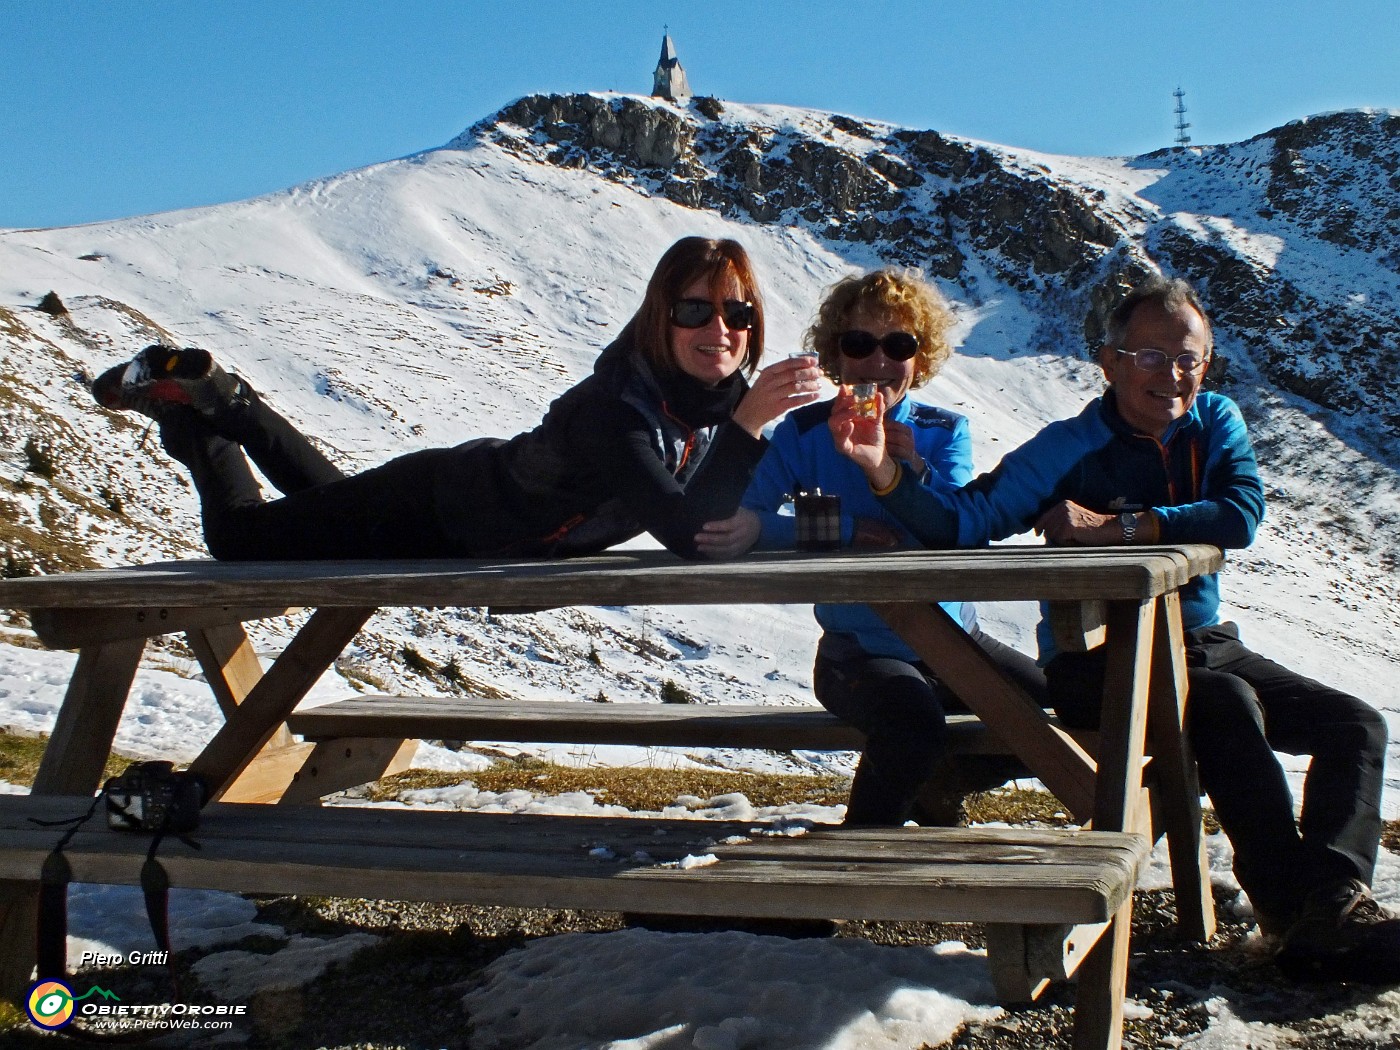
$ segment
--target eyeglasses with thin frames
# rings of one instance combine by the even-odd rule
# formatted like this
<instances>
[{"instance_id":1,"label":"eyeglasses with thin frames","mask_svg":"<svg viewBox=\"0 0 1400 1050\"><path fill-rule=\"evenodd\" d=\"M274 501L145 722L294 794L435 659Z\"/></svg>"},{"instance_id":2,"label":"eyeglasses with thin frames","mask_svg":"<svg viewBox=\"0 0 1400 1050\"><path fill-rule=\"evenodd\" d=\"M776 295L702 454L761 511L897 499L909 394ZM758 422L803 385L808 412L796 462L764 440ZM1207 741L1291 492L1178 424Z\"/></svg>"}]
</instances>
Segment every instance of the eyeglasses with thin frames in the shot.
<instances>
[{"instance_id":1,"label":"eyeglasses with thin frames","mask_svg":"<svg viewBox=\"0 0 1400 1050\"><path fill-rule=\"evenodd\" d=\"M1169 366L1179 370L1184 374L1191 375L1201 370L1208 361L1208 355L1203 356L1192 352L1183 353L1172 357L1161 349L1149 348L1133 351L1119 347L1115 349L1117 353L1132 357L1136 367L1144 371L1153 372L1165 371Z\"/></svg>"}]
</instances>

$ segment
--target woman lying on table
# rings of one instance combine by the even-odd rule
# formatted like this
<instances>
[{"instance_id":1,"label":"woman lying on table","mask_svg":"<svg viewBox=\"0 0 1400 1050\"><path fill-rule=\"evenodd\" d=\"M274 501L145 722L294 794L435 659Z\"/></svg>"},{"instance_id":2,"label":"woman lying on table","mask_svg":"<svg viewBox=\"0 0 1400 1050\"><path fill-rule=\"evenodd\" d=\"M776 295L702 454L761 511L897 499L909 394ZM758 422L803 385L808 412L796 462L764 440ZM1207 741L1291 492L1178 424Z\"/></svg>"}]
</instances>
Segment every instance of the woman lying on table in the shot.
<instances>
[{"instance_id":1,"label":"woman lying on table","mask_svg":"<svg viewBox=\"0 0 1400 1050\"><path fill-rule=\"evenodd\" d=\"M791 359L774 365L749 384L763 353L763 303L747 253L736 241L687 237L674 244L657 264L638 312L598 357L593 373L554 401L539 426L510 440L490 438L407 454L348 478L240 377L225 372L205 350L154 345L96 379L92 393L104 408L140 411L158 421L163 448L188 468L200 498L206 544L215 558L233 560L477 557L562 557L596 552L647 531L678 555L696 557L695 535L705 521L732 514L766 445L760 429L783 412L819 397L818 369ZM284 496L265 502L244 453Z\"/></svg>"},{"instance_id":2,"label":"woman lying on table","mask_svg":"<svg viewBox=\"0 0 1400 1050\"><path fill-rule=\"evenodd\" d=\"M814 668L814 693L823 706L868 735L851 791L846 823L899 826L911 815L922 823L947 822L961 798L945 763L945 710L967 710L875 612L865 605L816 605L815 616L823 628ZM971 442L965 417L913 400L908 394L934 377L953 352L947 337L954 318L937 292L913 271L881 270L842 280L829 291L806 338L826 375L848 392L858 384L872 383L884 398L883 431L890 450L927 486L953 488L972 478ZM835 402L828 401L793 412L777 428L736 516L707 524L696 540L702 553L732 557L752 547L792 549L795 519L777 512L794 493L816 490L841 496L841 545L868 548L918 547L911 534L879 505L859 467L837 452L827 423ZM982 633L971 604L943 603L944 608L1009 676L1040 702L1045 680L1032 659ZM964 765L958 775L976 775L978 787L1004 783L1005 762L995 770ZM948 797L920 791L936 770Z\"/></svg>"}]
</instances>

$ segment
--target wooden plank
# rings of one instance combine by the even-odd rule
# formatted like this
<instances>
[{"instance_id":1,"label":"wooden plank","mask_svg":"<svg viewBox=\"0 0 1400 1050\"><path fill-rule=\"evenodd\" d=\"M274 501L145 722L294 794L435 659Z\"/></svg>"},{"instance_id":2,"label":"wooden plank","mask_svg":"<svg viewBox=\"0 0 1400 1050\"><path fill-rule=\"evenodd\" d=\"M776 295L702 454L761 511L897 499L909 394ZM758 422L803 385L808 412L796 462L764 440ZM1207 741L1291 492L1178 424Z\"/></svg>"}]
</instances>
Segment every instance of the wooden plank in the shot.
<instances>
[{"instance_id":1,"label":"wooden plank","mask_svg":"<svg viewBox=\"0 0 1400 1050\"><path fill-rule=\"evenodd\" d=\"M364 739L346 738L316 744L294 774L291 782L276 800L281 804L314 804L327 794L371 782L409 769L418 745L417 738L410 740L398 738ZM226 801L241 801L225 794Z\"/></svg>"},{"instance_id":2,"label":"wooden plank","mask_svg":"<svg viewBox=\"0 0 1400 1050\"><path fill-rule=\"evenodd\" d=\"M36 635L43 644L52 649L76 648L113 641L152 637L169 633L185 632L199 628L275 617L286 613L286 608L236 608L225 606L208 607L145 607L102 609L36 609L31 612L31 624Z\"/></svg>"},{"instance_id":3,"label":"wooden plank","mask_svg":"<svg viewBox=\"0 0 1400 1050\"><path fill-rule=\"evenodd\" d=\"M906 829L926 854L914 861L890 860L875 847L889 836L850 834L832 827L796 839L783 836L744 837L743 847L760 849L763 859L732 856L735 846L709 845L718 862L687 869L657 863L692 853L715 834L738 832L752 825L717 822L522 816L483 821L479 814L453 814L374 810L278 808L212 804L196 836L200 850L169 840L160 856L176 885L254 892L313 893L392 898L737 915L1036 922L1095 921L1126 895L1145 846L1138 837L1082 832L1055 848L1025 846L1045 841L1044 834L999 828L995 837L961 835L961 829ZM78 881L137 882L147 843L142 837L115 835L102 828L79 831L67 851ZM0 877L37 870L52 843L53 833L23 819L52 809L0 798L6 828L0 835ZM617 843L603 828L633 826L628 835L649 848L649 857L618 860L594 852L599 842ZM366 827L393 834L392 843L369 843L359 832ZM1093 844L1105 859L1095 864L1082 863L1083 847ZM968 863L979 851L1004 858L996 862ZM821 841L831 846L829 859L807 851ZM268 837L265 817L274 815L281 833ZM468 834L483 823L494 828L485 837ZM79 810L86 800L69 798L69 810Z\"/></svg>"},{"instance_id":4,"label":"wooden plank","mask_svg":"<svg viewBox=\"0 0 1400 1050\"><path fill-rule=\"evenodd\" d=\"M1216 923L1200 806L1201 793L1196 766L1185 730L1187 675L1179 596L1174 592L1157 599L1151 691L1148 714L1155 783L1155 800L1168 841L1179 926L1186 937L1204 942L1214 937Z\"/></svg>"},{"instance_id":5,"label":"wooden plank","mask_svg":"<svg viewBox=\"0 0 1400 1050\"><path fill-rule=\"evenodd\" d=\"M1106 604L1099 600L1075 602L1052 602L1048 604L1048 619L1057 650L1064 652L1085 652L1104 644L1107 635L1106 624Z\"/></svg>"},{"instance_id":6,"label":"wooden plank","mask_svg":"<svg viewBox=\"0 0 1400 1050\"><path fill-rule=\"evenodd\" d=\"M293 731L311 740L344 737L382 737L672 746L717 746L789 749L858 750L864 746L864 734L822 709L750 705L695 705L512 700L362 696L295 712L288 720ZM968 737L984 735L981 725L963 717Z\"/></svg>"},{"instance_id":7,"label":"wooden plank","mask_svg":"<svg viewBox=\"0 0 1400 1050\"><path fill-rule=\"evenodd\" d=\"M1141 801L1142 781L1155 609L1153 600L1113 602L1108 607L1108 649L1101 715L1098 776L1092 823L1097 830L1125 831L1137 829L1135 818Z\"/></svg>"},{"instance_id":8,"label":"wooden plank","mask_svg":"<svg viewBox=\"0 0 1400 1050\"><path fill-rule=\"evenodd\" d=\"M239 775L363 625L374 609L318 609L190 766L207 779L214 799Z\"/></svg>"},{"instance_id":9,"label":"wooden plank","mask_svg":"<svg viewBox=\"0 0 1400 1050\"><path fill-rule=\"evenodd\" d=\"M36 961L37 908L39 895L37 877L37 868L33 877L22 879L0 879L0 1001L15 1004L21 1002L30 984Z\"/></svg>"},{"instance_id":10,"label":"wooden plank","mask_svg":"<svg viewBox=\"0 0 1400 1050\"><path fill-rule=\"evenodd\" d=\"M221 801L231 802L272 804L280 802L315 749L315 745L307 743L295 743L279 747L269 743L260 750L238 775L218 796Z\"/></svg>"},{"instance_id":11,"label":"wooden plank","mask_svg":"<svg viewBox=\"0 0 1400 1050\"><path fill-rule=\"evenodd\" d=\"M286 722L292 731L310 740L369 739L454 740L584 744L628 744L687 747L746 747L776 750L860 750L864 745L864 734L821 708L762 705L671 705L659 703L608 703L560 700L533 701L470 697L359 696L293 712ZM950 754L1005 755L1010 748L974 714L947 715L947 747ZM1097 732L1061 729L1091 755L1097 746Z\"/></svg>"},{"instance_id":12,"label":"wooden plank","mask_svg":"<svg viewBox=\"0 0 1400 1050\"><path fill-rule=\"evenodd\" d=\"M1121 1050L1132 912L1132 901L1128 900L1120 906L1108 929L1091 948L1081 967L1074 1016L1074 1050Z\"/></svg>"},{"instance_id":13,"label":"wooden plank","mask_svg":"<svg viewBox=\"0 0 1400 1050\"><path fill-rule=\"evenodd\" d=\"M1026 1003L1034 1001L1051 982L1066 980L1073 976L1089 952L1108 928L1107 922L1056 926L997 923L987 924L985 931L989 962L998 1001L1005 1003Z\"/></svg>"},{"instance_id":14,"label":"wooden plank","mask_svg":"<svg viewBox=\"0 0 1400 1050\"><path fill-rule=\"evenodd\" d=\"M1215 548L1075 548L997 547L966 551L907 551L821 555L762 552L729 562L683 562L666 552L642 551L550 562L515 562L482 560L363 562L179 562L0 581L0 607L36 610L208 605L343 607L422 606L497 606L851 602L921 602L936 594L940 600L1109 600L1152 597L1181 585L1187 573L1213 564L1221 557Z\"/></svg>"},{"instance_id":15,"label":"wooden plank","mask_svg":"<svg viewBox=\"0 0 1400 1050\"><path fill-rule=\"evenodd\" d=\"M53 731L31 788L35 794L92 794L99 787L115 733L145 644L144 638L87 647L81 650Z\"/></svg>"},{"instance_id":16,"label":"wooden plank","mask_svg":"<svg viewBox=\"0 0 1400 1050\"><path fill-rule=\"evenodd\" d=\"M229 717L262 677L263 669L241 622L188 629L187 640L225 717Z\"/></svg>"},{"instance_id":17,"label":"wooden plank","mask_svg":"<svg viewBox=\"0 0 1400 1050\"><path fill-rule=\"evenodd\" d=\"M1014 683L1007 678L941 607L935 605L878 603L871 607L900 635L941 680L948 684L971 711L981 718L1080 821L1087 821L1094 811L1095 761L1067 734L1055 727L1041 708Z\"/></svg>"}]
</instances>

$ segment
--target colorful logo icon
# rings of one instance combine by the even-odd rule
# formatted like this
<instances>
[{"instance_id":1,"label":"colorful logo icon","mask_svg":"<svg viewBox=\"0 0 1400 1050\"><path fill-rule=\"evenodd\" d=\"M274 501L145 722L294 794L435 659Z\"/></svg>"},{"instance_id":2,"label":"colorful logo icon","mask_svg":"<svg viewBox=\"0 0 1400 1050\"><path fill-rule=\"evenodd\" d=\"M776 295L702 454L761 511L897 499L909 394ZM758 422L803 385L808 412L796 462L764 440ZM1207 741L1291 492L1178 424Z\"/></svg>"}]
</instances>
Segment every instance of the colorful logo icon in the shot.
<instances>
[{"instance_id":1,"label":"colorful logo icon","mask_svg":"<svg viewBox=\"0 0 1400 1050\"><path fill-rule=\"evenodd\" d=\"M70 1023L74 1012L74 999L71 989L61 981L46 980L35 983L31 988L26 1001L26 1009L31 1022L38 1027L51 1031L61 1029Z\"/></svg>"}]
</instances>

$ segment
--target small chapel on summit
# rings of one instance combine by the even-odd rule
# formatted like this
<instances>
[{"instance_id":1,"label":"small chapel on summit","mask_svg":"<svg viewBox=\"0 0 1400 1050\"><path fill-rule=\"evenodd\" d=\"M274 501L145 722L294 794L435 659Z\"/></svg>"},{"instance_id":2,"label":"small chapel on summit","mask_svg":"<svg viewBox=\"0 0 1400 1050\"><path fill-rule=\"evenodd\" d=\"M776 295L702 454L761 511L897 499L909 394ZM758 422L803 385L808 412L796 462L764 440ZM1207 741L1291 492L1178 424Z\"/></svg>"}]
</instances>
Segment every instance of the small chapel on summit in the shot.
<instances>
[{"instance_id":1,"label":"small chapel on summit","mask_svg":"<svg viewBox=\"0 0 1400 1050\"><path fill-rule=\"evenodd\" d=\"M654 73L652 97L660 97L671 101L684 103L690 99L692 94L685 72L677 56L675 46L668 32L664 32L660 59Z\"/></svg>"}]
</instances>

